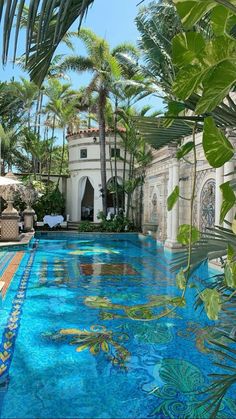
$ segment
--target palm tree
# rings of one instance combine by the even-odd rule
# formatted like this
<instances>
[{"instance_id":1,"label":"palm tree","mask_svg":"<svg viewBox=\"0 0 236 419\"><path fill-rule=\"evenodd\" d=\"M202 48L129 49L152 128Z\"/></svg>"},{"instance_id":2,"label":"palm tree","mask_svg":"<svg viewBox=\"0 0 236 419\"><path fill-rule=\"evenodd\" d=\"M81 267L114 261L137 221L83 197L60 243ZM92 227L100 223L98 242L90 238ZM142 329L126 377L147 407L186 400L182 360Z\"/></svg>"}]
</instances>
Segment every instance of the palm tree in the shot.
<instances>
[{"instance_id":1,"label":"palm tree","mask_svg":"<svg viewBox=\"0 0 236 419\"><path fill-rule=\"evenodd\" d=\"M78 19L80 25L90 5L93 5L94 0L61 0L55 1L49 0L41 1L29 0L27 4L29 11L27 18L27 29L25 33L25 61L26 65L29 70L31 78L36 83L40 85L43 81L46 75L53 56L57 47L74 22ZM24 19L24 12L25 0L20 0L10 1L0 0L0 11L1 9L0 20L4 20L3 31L3 63L6 63L8 58L11 35L14 29L14 61L16 56L20 27L22 19ZM35 25L39 19L40 22L37 34L35 34Z\"/></svg>"},{"instance_id":2,"label":"palm tree","mask_svg":"<svg viewBox=\"0 0 236 419\"><path fill-rule=\"evenodd\" d=\"M21 80L19 83L18 81L12 82L12 86L14 94L15 94L22 103L24 112L26 114L26 118L27 126L29 130L33 128L34 126L34 122L32 122L32 115L35 111L34 107L38 98L39 90L38 86L34 83L22 77L21 76Z\"/></svg>"},{"instance_id":3,"label":"palm tree","mask_svg":"<svg viewBox=\"0 0 236 419\"><path fill-rule=\"evenodd\" d=\"M49 155L48 178L48 184L50 179L52 160L52 154L53 144L55 136L55 130L57 126L60 119L61 100L66 104L66 100L71 98L75 96L75 92L71 90L71 85L68 83L64 84L60 83L57 79L52 79L45 85L44 94L48 98L48 102L44 108L44 113L47 115L45 123L47 127L51 128L51 138L52 140L50 144Z\"/></svg>"},{"instance_id":4,"label":"palm tree","mask_svg":"<svg viewBox=\"0 0 236 419\"><path fill-rule=\"evenodd\" d=\"M97 106L97 116L99 127L100 155L101 163L102 206L104 214L106 214L107 208L106 154L106 139L105 112L108 94L113 88L115 82L122 78L122 69L116 56L121 53L126 53L130 51L134 53L136 50L131 44L122 44L111 50L108 43L88 29L81 29L78 35L85 45L88 55L86 56L76 56L68 57L60 67L64 70L71 70L79 72L87 71L92 73L93 77L87 89L88 94L94 91L98 93Z\"/></svg>"},{"instance_id":5,"label":"palm tree","mask_svg":"<svg viewBox=\"0 0 236 419\"><path fill-rule=\"evenodd\" d=\"M62 84L56 80L51 80L48 85L45 89L47 95L50 100L45 107L45 111L47 115L47 120L49 124L51 120L52 134L52 139L54 136L55 128L62 129L63 133L63 139L61 161L59 172L58 185L59 183L62 172L65 150L66 129L71 122L76 118L78 124L78 103L77 99L76 92L72 90L70 84ZM50 178L52 158L52 147L50 151L50 156L48 172L48 182Z\"/></svg>"}]
</instances>

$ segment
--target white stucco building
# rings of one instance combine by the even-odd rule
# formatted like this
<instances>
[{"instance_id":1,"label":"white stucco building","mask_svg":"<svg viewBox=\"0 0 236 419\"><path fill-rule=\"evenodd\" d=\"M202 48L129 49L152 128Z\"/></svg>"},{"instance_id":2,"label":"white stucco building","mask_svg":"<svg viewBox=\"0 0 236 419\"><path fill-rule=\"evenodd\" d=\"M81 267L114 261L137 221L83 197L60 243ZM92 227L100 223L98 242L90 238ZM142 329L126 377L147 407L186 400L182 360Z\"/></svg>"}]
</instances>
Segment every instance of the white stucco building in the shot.
<instances>
[{"instance_id":1,"label":"white stucco building","mask_svg":"<svg viewBox=\"0 0 236 419\"><path fill-rule=\"evenodd\" d=\"M177 236L179 225L184 224L190 224L190 202L193 180L193 166L182 159L179 161L176 157L176 147L170 145L157 150L153 150L153 158L152 163L146 168L146 176L144 188L144 198L143 202L144 210L143 225L149 230L157 224L157 239L165 243L165 246L173 248L178 247ZM197 168L196 189L193 214L194 224L200 231L204 231L208 227L212 227L220 224L219 218L221 205L223 200L222 193L219 187L222 183L229 181L235 176L231 173L235 170L235 158L233 158L222 167L215 169L210 166L205 157L202 145L202 133L196 134L197 154ZM179 199L171 211L167 211L167 199L176 186L179 186L180 192L180 196L186 199ZM236 140L235 133L231 131L227 133L231 143L235 144ZM227 221L232 222L235 212L232 208L226 216ZM188 160L193 161L193 157L190 152L187 157ZM184 142L191 141L191 137L185 137Z\"/></svg>"},{"instance_id":2,"label":"white stucco building","mask_svg":"<svg viewBox=\"0 0 236 419\"><path fill-rule=\"evenodd\" d=\"M70 177L67 184L67 213L72 221L79 221L86 219L94 222L98 221L97 215L102 208L101 173L99 134L99 130L95 128L82 130L77 132L69 133L67 137L69 152L69 167ZM115 151L114 144L114 134L111 130L106 132L106 155L107 159L106 163L107 171L107 185L114 177L114 158L113 161L109 158L114 156ZM123 175L123 164L122 157L124 157L124 150L121 145L121 139L118 134L116 147L117 159L117 171L118 181L122 183ZM108 212L113 207L111 194L108 193Z\"/></svg>"},{"instance_id":3,"label":"white stucco building","mask_svg":"<svg viewBox=\"0 0 236 419\"><path fill-rule=\"evenodd\" d=\"M193 180L193 166L184 160L176 160L176 146L169 145L157 150L152 148L153 160L146 168L145 182L143 188L142 224L144 231L152 230L156 233L156 237L168 247L174 248L178 247L177 236L179 224L190 224L190 199ZM70 216L70 221L77 221L88 219L95 222L99 220L97 216L102 207L99 133L98 129L91 129L69 134L67 138L69 150L69 165L70 177L67 182L67 212ZM222 200L222 194L219 187L222 183L231 180L233 175L227 175L235 170L235 157L226 163L222 168L214 169L210 166L205 158L202 146L202 133L198 133L196 137L197 151L197 172L196 191L194 209L194 225L203 232L208 226L219 225L219 217ZM114 133L108 130L106 142L107 168L107 182L109 183L114 176L114 169L111 165L110 156L114 156ZM180 196L188 199L179 199L172 211L167 212L167 198L176 186L180 187ZM140 217L140 191L137 191L133 204L138 220ZM122 182L123 170L123 161L118 159L117 164L117 171L118 177ZM118 156L125 157L121 139L117 138ZM230 141L235 144L236 140L235 133L231 130L228 134ZM235 210L231 210L226 217L228 221L232 221ZM113 206L111 194L108 198L108 208ZM184 142L191 141L191 137L184 137ZM190 152L187 157L190 162L193 158ZM125 177L128 178L128 172Z\"/></svg>"}]
</instances>

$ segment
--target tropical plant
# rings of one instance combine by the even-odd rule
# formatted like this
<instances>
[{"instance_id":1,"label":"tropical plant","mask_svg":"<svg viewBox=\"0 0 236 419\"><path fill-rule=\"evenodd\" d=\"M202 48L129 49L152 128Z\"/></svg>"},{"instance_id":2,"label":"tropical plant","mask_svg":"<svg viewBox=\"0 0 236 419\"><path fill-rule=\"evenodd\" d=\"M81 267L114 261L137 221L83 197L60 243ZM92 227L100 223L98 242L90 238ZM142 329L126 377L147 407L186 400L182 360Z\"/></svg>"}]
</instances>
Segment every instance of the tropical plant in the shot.
<instances>
[{"instance_id":1,"label":"tropical plant","mask_svg":"<svg viewBox=\"0 0 236 419\"><path fill-rule=\"evenodd\" d=\"M219 127L235 125L234 119L228 120L222 116L223 124L221 124L217 112L218 108L234 111L235 106L232 94L236 79L236 68L234 68L236 42L234 38L234 32L236 20L236 9L233 2L219 2L215 1L203 2L174 0L183 22L188 31L180 33L173 38L173 60L177 69L176 76L173 86L173 92L181 101L187 101L193 96L195 100L193 110L196 114L190 117L198 121L204 121L203 130L203 147L206 158L211 166L215 168L221 167L233 157L235 150L230 141ZM177 158L188 158L192 154L194 163L193 186L190 202L190 224L180 226L178 239L181 244L187 245L188 249L185 255L179 256L174 261L175 269L181 267L176 277L177 285L182 291L182 297L185 297L187 286L195 286L197 290L197 300L196 307L203 306L210 320L224 319L223 328L221 335L225 342L212 339L212 350L215 354L230 362L224 365L226 372L221 374L212 374L213 382L208 391L208 395L204 403L206 412L215 418L227 391L236 381L235 352L235 333L232 323L234 318L236 286L235 277L236 257L235 221L227 222L229 229L217 226L202 234L199 241L199 233L193 224L193 206L195 194L197 157L196 152L195 135L197 126L195 121L192 141L184 145L178 150ZM190 281L190 275L202 261L211 259L221 257L223 273L206 282L205 287L199 287L196 281ZM223 202L220 215L220 223L224 221L229 210L234 207L236 201L235 192L235 181L231 180L220 186L223 196ZM211 26L212 35L210 41L195 30L188 30L206 15ZM168 209L171 210L179 198L179 191L176 187L168 199Z\"/></svg>"},{"instance_id":2,"label":"tropical plant","mask_svg":"<svg viewBox=\"0 0 236 419\"><path fill-rule=\"evenodd\" d=\"M13 55L15 60L16 56L20 27L23 20L27 24L27 28L25 32L25 62L26 66L29 70L32 79L38 84L42 83L46 75L56 49L59 44L74 22L78 19L80 24L89 7L95 0L75 0L72 2L69 0L61 0L52 3L50 0L41 1L30 0L27 4L28 10L27 21L25 21L25 0L17 0L12 3L11 1L0 0L1 20L4 19L3 32L3 63L6 63L9 53L10 40L14 27L14 47ZM38 30L36 35L35 28L38 23Z\"/></svg>"},{"instance_id":3,"label":"tropical plant","mask_svg":"<svg viewBox=\"0 0 236 419\"><path fill-rule=\"evenodd\" d=\"M65 199L64 197L58 188L52 183L50 183L50 184L46 186L45 191L41 197L34 203L34 209L36 213L38 220L42 220L46 213L47 214L55 213L56 214L64 214L65 212Z\"/></svg>"}]
</instances>

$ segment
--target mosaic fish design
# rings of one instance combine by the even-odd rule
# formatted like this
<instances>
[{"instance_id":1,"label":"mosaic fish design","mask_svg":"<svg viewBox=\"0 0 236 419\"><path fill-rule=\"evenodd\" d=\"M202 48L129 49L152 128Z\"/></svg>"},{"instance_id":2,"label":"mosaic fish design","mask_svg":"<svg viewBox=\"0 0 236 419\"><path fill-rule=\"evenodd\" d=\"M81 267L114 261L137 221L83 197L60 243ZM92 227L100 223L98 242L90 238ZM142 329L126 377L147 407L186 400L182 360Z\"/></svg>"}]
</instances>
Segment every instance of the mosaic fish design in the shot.
<instances>
[{"instance_id":1,"label":"mosaic fish design","mask_svg":"<svg viewBox=\"0 0 236 419\"><path fill-rule=\"evenodd\" d=\"M76 345L76 352L81 352L88 349L90 353L95 356L102 352L106 354L108 359L113 365L117 365L121 368L125 368L130 355L129 351L119 342L121 342L129 339L128 335L123 333L116 333L112 331L107 330L106 327L97 325L95 326L91 326L90 330L82 329L62 329L55 333L45 335L52 340L57 341L63 340L63 339L68 337L70 338L69 343L71 345Z\"/></svg>"},{"instance_id":2,"label":"mosaic fish design","mask_svg":"<svg viewBox=\"0 0 236 419\"><path fill-rule=\"evenodd\" d=\"M180 297L171 297L167 295L156 295L154 296L149 296L149 302L147 303L134 305L132 306L121 304L112 303L109 299L105 297L91 296L85 298L84 301L85 305L91 308L96 308L114 310L118 311L122 310L124 314L113 313L107 312L102 312L100 315L102 319L106 320L111 319L124 318L128 318L133 320L148 321L160 319L162 317L175 317L176 315L175 311L168 312L175 307L185 305L184 301L181 301ZM158 315L152 310L159 309Z\"/></svg>"}]
</instances>

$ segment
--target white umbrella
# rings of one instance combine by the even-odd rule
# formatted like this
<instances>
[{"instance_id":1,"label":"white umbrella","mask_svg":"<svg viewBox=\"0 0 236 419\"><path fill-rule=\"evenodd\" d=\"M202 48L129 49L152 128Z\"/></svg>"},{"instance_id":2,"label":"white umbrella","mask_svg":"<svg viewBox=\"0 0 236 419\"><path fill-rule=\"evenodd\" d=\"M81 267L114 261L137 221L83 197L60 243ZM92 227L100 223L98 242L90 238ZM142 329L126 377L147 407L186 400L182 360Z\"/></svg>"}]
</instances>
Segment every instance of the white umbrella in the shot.
<instances>
[{"instance_id":1,"label":"white umbrella","mask_svg":"<svg viewBox=\"0 0 236 419\"><path fill-rule=\"evenodd\" d=\"M0 186L5 186L10 185L21 184L21 182L16 179L12 179L8 177L4 176L0 176Z\"/></svg>"}]
</instances>

